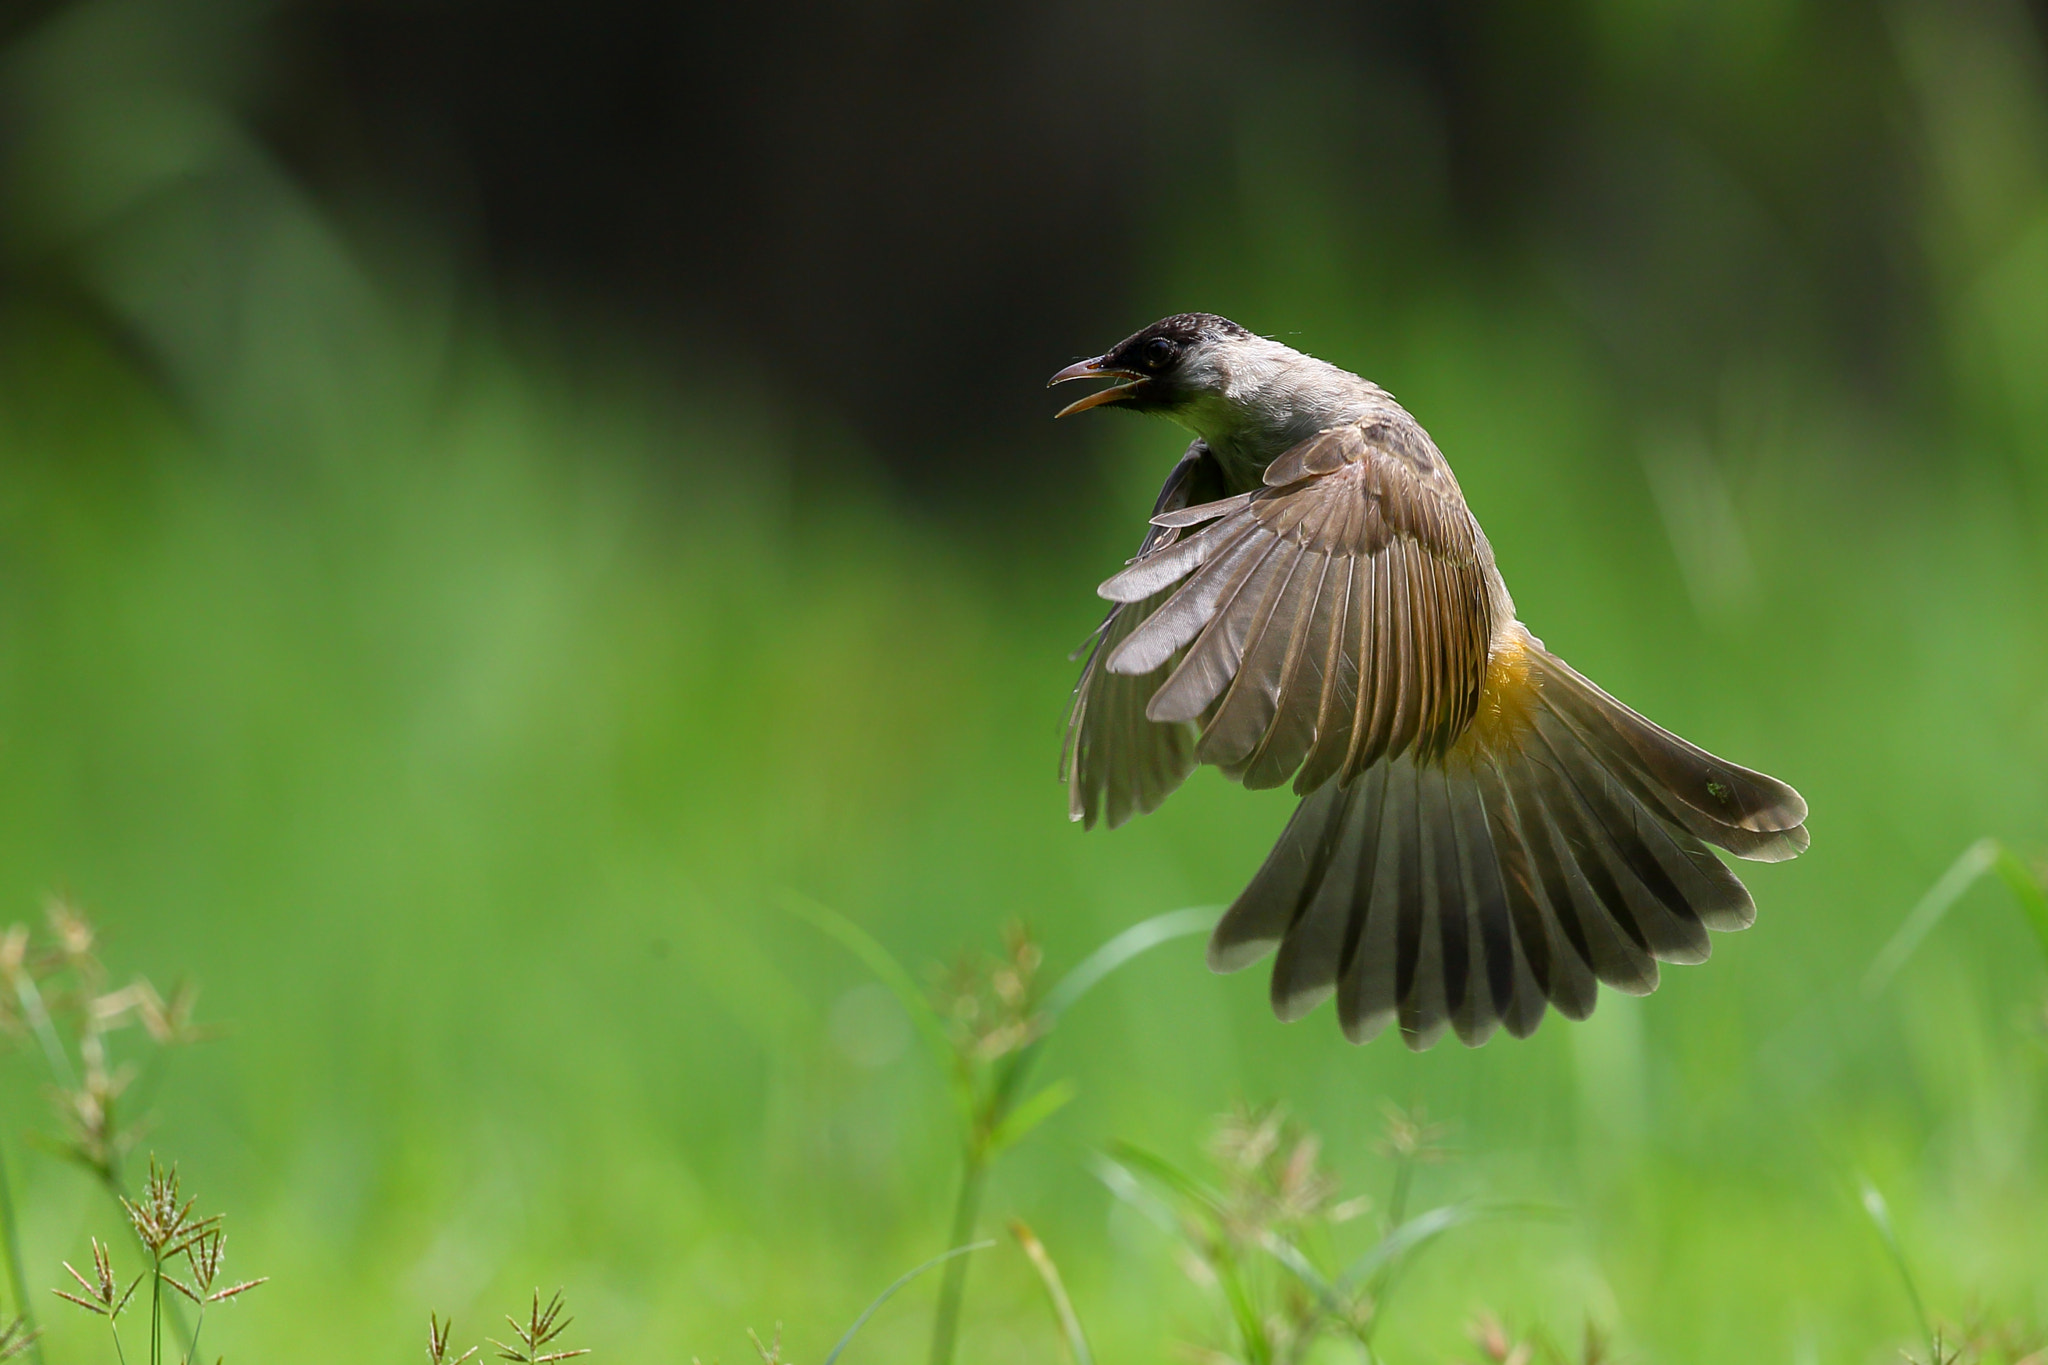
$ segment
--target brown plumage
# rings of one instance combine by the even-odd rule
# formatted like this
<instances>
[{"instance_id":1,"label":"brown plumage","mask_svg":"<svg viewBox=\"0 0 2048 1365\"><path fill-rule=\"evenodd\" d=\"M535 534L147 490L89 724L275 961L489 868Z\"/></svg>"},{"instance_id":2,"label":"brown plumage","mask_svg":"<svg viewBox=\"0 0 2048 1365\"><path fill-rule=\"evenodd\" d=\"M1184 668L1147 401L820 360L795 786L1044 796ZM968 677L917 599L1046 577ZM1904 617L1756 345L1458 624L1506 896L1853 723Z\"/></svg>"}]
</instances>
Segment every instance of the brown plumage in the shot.
<instances>
[{"instance_id":1,"label":"brown plumage","mask_svg":"<svg viewBox=\"0 0 2048 1365\"><path fill-rule=\"evenodd\" d=\"M1394 1023L1411 1047L1428 1047L1448 1028L1475 1046L1500 1025L1523 1037L1539 1024L1547 1001L1572 1019L1591 1013L1597 981L1638 995L1655 988L1659 962L1699 962L1708 955L1707 931L1746 928L1756 913L1748 891L1706 845L1762 862L1794 857L1807 846L1805 802L1788 785L1716 758L1632 712L1548 653L1517 619L1487 542L1442 456L1419 425L1377 386L1206 314L1172 317L1054 379L1103 374L1129 381L1067 409L1119 403L1168 415L1199 434L1164 486L1139 554L1099 590L1111 603L1074 692L1062 765L1074 819L1113 826L1157 806L1201 762L1255 789L1291 781L1304 799L1266 862L1218 924L1208 954L1215 970L1236 971L1277 948L1271 999L1280 1018L1295 1019L1334 993L1345 1034L1361 1042Z\"/></svg>"}]
</instances>

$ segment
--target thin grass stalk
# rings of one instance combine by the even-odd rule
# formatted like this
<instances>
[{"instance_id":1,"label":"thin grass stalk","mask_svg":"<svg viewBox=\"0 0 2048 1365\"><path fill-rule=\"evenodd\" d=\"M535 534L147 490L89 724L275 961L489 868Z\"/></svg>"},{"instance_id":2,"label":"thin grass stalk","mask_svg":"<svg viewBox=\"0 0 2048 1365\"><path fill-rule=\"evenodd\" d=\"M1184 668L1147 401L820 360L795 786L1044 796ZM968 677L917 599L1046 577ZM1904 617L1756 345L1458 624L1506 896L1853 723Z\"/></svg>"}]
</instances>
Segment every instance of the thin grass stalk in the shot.
<instances>
[{"instance_id":1,"label":"thin grass stalk","mask_svg":"<svg viewBox=\"0 0 2048 1365\"><path fill-rule=\"evenodd\" d=\"M853 1338L888 1299L910 1282L927 1271L942 1263L949 1263L976 1251L986 1249L996 1244L992 1240L957 1246L903 1274L874 1299L847 1330L824 1360L823 1365L834 1365ZM776 1355L779 1359L780 1336L778 1328Z\"/></svg>"},{"instance_id":2,"label":"thin grass stalk","mask_svg":"<svg viewBox=\"0 0 2048 1365\"><path fill-rule=\"evenodd\" d=\"M150 1365L161 1365L161 1340L162 1264L161 1257L153 1254L150 1347Z\"/></svg>"},{"instance_id":3,"label":"thin grass stalk","mask_svg":"<svg viewBox=\"0 0 2048 1365\"><path fill-rule=\"evenodd\" d=\"M1036 1041L1018 1053L1001 1071L981 1115L970 1115L949 1246L964 1246L973 1238L989 1168L988 1139L1000 1125L1036 1049ZM932 1365L952 1365L968 1267L967 1257L959 1257L947 1262L941 1281L929 1358Z\"/></svg>"},{"instance_id":4,"label":"thin grass stalk","mask_svg":"<svg viewBox=\"0 0 2048 1365\"><path fill-rule=\"evenodd\" d=\"M935 1315L930 1359L933 1365L952 1365L966 1280L967 1257L956 1257L946 1263ZM988 1169L987 1163L977 1154L971 1154L964 1164L952 1228L951 1245L964 1246L973 1236Z\"/></svg>"},{"instance_id":5,"label":"thin grass stalk","mask_svg":"<svg viewBox=\"0 0 2048 1365\"><path fill-rule=\"evenodd\" d=\"M1269 1365L1272 1358L1272 1348L1237 1260L1230 1250L1226 1238L1219 1242L1216 1266L1219 1281L1240 1334L1248 1365Z\"/></svg>"},{"instance_id":6,"label":"thin grass stalk","mask_svg":"<svg viewBox=\"0 0 2048 1365\"><path fill-rule=\"evenodd\" d=\"M1861 1182L1861 1200L1866 1213L1876 1228L1898 1272L1922 1335L1928 1341L1930 1365L1940 1365L1942 1358L1940 1339L1927 1312L1910 1265L1891 1218L1888 1203L1880 1191L1866 1179Z\"/></svg>"},{"instance_id":7,"label":"thin grass stalk","mask_svg":"<svg viewBox=\"0 0 2048 1365\"><path fill-rule=\"evenodd\" d=\"M1109 974L1150 948L1212 927L1219 912L1211 907L1197 907L1158 915L1122 932L1098 949L1057 983L1040 1006L1044 1029L1000 1067L980 1116L969 1114L969 1132L950 1244L964 1246L974 1235L990 1163L988 1145L1013 1108L1038 1056L1064 1012ZM929 1359L931 1365L952 1365L968 1267L965 1257L948 1263L942 1280Z\"/></svg>"},{"instance_id":8,"label":"thin grass stalk","mask_svg":"<svg viewBox=\"0 0 2048 1365\"><path fill-rule=\"evenodd\" d=\"M2011 849L1995 838L1987 837L1971 845L1922 897L1872 963L1863 983L1866 996L1878 996L1962 897L1984 876L1994 872L2007 888L2048 960L2048 888Z\"/></svg>"},{"instance_id":9,"label":"thin grass stalk","mask_svg":"<svg viewBox=\"0 0 2048 1365\"><path fill-rule=\"evenodd\" d=\"M1415 1159L1411 1154L1403 1153L1396 1156L1392 1187L1390 1191L1385 1225L1389 1236L1402 1227L1412 1188ZM1368 1290L1372 1311L1356 1335L1361 1347L1370 1353L1372 1338L1383 1316L1382 1309L1384 1297L1390 1288L1402 1258L1397 1255L1392 1257L1375 1272Z\"/></svg>"},{"instance_id":10,"label":"thin grass stalk","mask_svg":"<svg viewBox=\"0 0 2048 1365\"><path fill-rule=\"evenodd\" d=\"M196 1330L190 1329L185 1324L180 1306L176 1299L162 1299L160 1303L152 1302L152 1360L156 1362L157 1356L155 1341L161 1319L168 1319L174 1338L188 1354L196 1344ZM153 1284L161 1284L161 1264L153 1277ZM117 1186L108 1185L118 1202L122 1197Z\"/></svg>"},{"instance_id":11,"label":"thin grass stalk","mask_svg":"<svg viewBox=\"0 0 2048 1365\"><path fill-rule=\"evenodd\" d=\"M973 1238L990 1165L989 1142L1007 1117L1057 1016L1047 1011L1047 1029L1000 1066L981 1113L968 1115L968 1134L949 1245L964 1246ZM952 1365L968 1269L968 1259L962 1256L946 1263L934 1320L930 1365Z\"/></svg>"},{"instance_id":12,"label":"thin grass stalk","mask_svg":"<svg viewBox=\"0 0 2048 1365\"><path fill-rule=\"evenodd\" d=\"M959 1248L973 1237L996 1138L1010 1114L1039 1051L1061 1015L1105 977L1157 945L1211 928L1221 911L1213 907L1197 907L1157 915L1118 934L1066 975L1040 1003L1041 1032L998 1069L986 1099L976 1102L970 1077L960 1077L943 1024L902 966L879 943L845 916L791 890L780 897L788 910L834 938L866 964L899 999L926 1040L942 1070L956 1075L954 1088L965 1130L961 1183L956 1197L951 1244ZM952 1365L967 1269L964 1258L947 1262L934 1322L929 1365Z\"/></svg>"},{"instance_id":13,"label":"thin grass stalk","mask_svg":"<svg viewBox=\"0 0 2048 1365\"><path fill-rule=\"evenodd\" d=\"M203 1302L199 1308L190 1339L182 1359L184 1365L194 1365L197 1359L196 1350L203 1327L205 1315L205 1306Z\"/></svg>"},{"instance_id":14,"label":"thin grass stalk","mask_svg":"<svg viewBox=\"0 0 2048 1365\"><path fill-rule=\"evenodd\" d=\"M34 1365L43 1365L41 1346L29 1298L22 1258L17 1217L11 1190L11 1172L7 1159L4 1142L0 1140L0 1238L7 1256L9 1281L17 1311L31 1334L28 1350Z\"/></svg>"},{"instance_id":15,"label":"thin grass stalk","mask_svg":"<svg viewBox=\"0 0 2048 1365\"><path fill-rule=\"evenodd\" d=\"M176 1299L152 1304L152 1363L157 1365L156 1338L161 1317L167 1316L176 1339L189 1355L196 1344L196 1330L188 1330ZM123 1217L127 1217L127 1197L123 1188L119 1169L112 1167L96 1168L102 1188L115 1202ZM161 1264L153 1278L154 1285L161 1282ZM37 1365L43 1365L39 1358Z\"/></svg>"},{"instance_id":16,"label":"thin grass stalk","mask_svg":"<svg viewBox=\"0 0 2048 1365\"><path fill-rule=\"evenodd\" d=\"M58 1083L66 1089L76 1089L78 1084L76 1074L33 977L29 972L23 971L16 977L16 991L23 1013L45 1055L45 1059Z\"/></svg>"},{"instance_id":17,"label":"thin grass stalk","mask_svg":"<svg viewBox=\"0 0 2048 1365\"><path fill-rule=\"evenodd\" d=\"M795 891L784 890L779 897L786 910L838 942L854 956L897 998L927 1047L940 1072L948 1078L963 1120L971 1118L972 1100L960 1087L953 1065L953 1049L944 1024L912 976L877 940L841 913Z\"/></svg>"},{"instance_id":18,"label":"thin grass stalk","mask_svg":"<svg viewBox=\"0 0 2048 1365\"><path fill-rule=\"evenodd\" d=\"M1022 1220L1012 1220L1011 1230L1040 1277L1073 1365L1094 1365L1092 1350L1056 1264L1043 1244Z\"/></svg>"},{"instance_id":19,"label":"thin grass stalk","mask_svg":"<svg viewBox=\"0 0 2048 1365\"><path fill-rule=\"evenodd\" d=\"M2001 846L1994 868L2013 896L2026 921L2033 931L2044 956L2048 960L2048 886L2009 848Z\"/></svg>"}]
</instances>

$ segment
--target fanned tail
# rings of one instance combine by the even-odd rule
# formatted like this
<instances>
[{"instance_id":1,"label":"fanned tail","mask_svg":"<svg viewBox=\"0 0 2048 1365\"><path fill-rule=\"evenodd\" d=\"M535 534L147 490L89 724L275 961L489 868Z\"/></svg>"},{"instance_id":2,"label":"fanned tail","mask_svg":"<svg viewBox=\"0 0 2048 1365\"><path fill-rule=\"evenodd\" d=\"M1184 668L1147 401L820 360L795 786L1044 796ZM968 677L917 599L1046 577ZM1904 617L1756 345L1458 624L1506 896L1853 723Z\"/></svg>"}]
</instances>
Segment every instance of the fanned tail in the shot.
<instances>
[{"instance_id":1,"label":"fanned tail","mask_svg":"<svg viewBox=\"0 0 2048 1365\"><path fill-rule=\"evenodd\" d=\"M1208 954L1216 971L1238 971L1278 945L1271 990L1275 1013L1291 1021L1334 993L1344 1033L1361 1043L1395 1024L1409 1047L1428 1048L1449 1029L1474 1047L1503 1025L1517 1038L1535 1031L1548 1004L1573 1019L1592 1013L1598 982L1635 995L1655 989L1659 962L1698 963L1709 954L1708 931L1741 930L1756 917L1748 890L1706 845L1760 862L1792 858L1807 848L1806 804L1792 787L1726 762L1660 728L1595 687L1518 628L1493 654L1477 720L1443 758L1410 753L1309 793L1266 862L1217 927Z\"/></svg>"}]
</instances>

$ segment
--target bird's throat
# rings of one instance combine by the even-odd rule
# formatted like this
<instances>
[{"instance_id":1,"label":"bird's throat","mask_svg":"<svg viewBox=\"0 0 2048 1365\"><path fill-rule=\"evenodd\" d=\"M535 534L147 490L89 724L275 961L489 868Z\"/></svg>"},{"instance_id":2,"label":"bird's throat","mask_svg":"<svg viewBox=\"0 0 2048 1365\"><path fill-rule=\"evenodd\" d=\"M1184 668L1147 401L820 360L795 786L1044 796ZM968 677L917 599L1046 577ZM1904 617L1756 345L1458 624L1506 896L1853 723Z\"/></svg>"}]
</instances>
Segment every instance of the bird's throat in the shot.
<instances>
[{"instance_id":1,"label":"bird's throat","mask_svg":"<svg viewBox=\"0 0 2048 1365\"><path fill-rule=\"evenodd\" d=\"M1261 487L1265 468L1286 451L1323 430L1360 419L1378 403L1388 402L1384 393L1366 381L1306 357L1298 358L1315 367L1312 383L1302 383L1300 374L1289 374L1227 394L1197 396L1171 415L1175 421L1203 439L1223 470L1229 493L1238 493Z\"/></svg>"}]
</instances>

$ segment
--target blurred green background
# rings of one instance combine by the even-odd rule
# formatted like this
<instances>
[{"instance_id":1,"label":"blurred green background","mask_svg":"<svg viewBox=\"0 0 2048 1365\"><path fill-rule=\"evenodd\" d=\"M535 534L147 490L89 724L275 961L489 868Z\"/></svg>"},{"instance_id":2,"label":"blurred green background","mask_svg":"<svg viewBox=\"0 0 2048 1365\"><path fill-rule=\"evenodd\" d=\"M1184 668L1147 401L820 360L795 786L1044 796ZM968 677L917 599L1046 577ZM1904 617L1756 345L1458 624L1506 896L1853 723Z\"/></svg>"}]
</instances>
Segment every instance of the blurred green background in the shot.
<instances>
[{"instance_id":1,"label":"blurred green background","mask_svg":"<svg viewBox=\"0 0 2048 1365\"><path fill-rule=\"evenodd\" d=\"M1290 808L1201 773L1162 811L1110 835L1069 826L1053 772L1074 647L1183 438L1122 415L1052 426L1042 376L1170 310L1215 310L1380 380L1418 414L1453 461L1531 627L1608 690L1704 745L1793 781L1813 805L1811 854L1752 874L1760 922L1647 998L1476 1051L1345 1045L1326 1012L1288 1028L1268 1017L1262 970L1215 979L1189 940L1142 959L1070 1015L1043 1063L1080 1095L997 1171L986 1222L1026 1216L1059 1257L1104 1360L1163 1358L1210 1314L1156 1231L1115 1208L1085 1158L1115 1136L1188 1160L1233 1100L1285 1101L1358 1188L1384 1195L1371 1143L1389 1099L1449 1122L1458 1159L1423 1173L1424 1198L1480 1193L1560 1203L1565 1221L1453 1235L1421 1265L1385 1328L1389 1360L1465 1359L1463 1323L1482 1306L1571 1337L1590 1314L1642 1361L1889 1361L1915 1325L1856 1184L1882 1187L1934 1311L2048 1318L2048 1033L2041 954L1995 885L1975 889L1879 997L1862 987L1877 950L1963 847L1988 834L2038 858L2048 827L2048 70L2042 10L1988 0L1165 5L489 5L458 0L15 0L0 31L0 923L65 892L100 920L114 973L196 978L225 1037L174 1057L147 1138L233 1226L233 1269L275 1278L207 1333L231 1359L407 1359L430 1306L469 1330L559 1282L599 1360L752 1358L742 1331L784 1322L794 1358L815 1361L881 1285L942 1246L956 1157L945 1092L897 1008L843 951L778 908L785 887L839 909L913 965L951 959L1025 920L1057 970L1140 917L1235 894ZM27 1139L50 1130L33 1056L15 1051L0 1088L33 1285L118 1225L90 1181ZM975 1263L962 1359L1051 1360L1057 1341L1025 1261L1007 1243ZM886 1307L848 1359L920 1359L932 1285ZM67 1360L102 1349L89 1324L43 1311Z\"/></svg>"}]
</instances>

